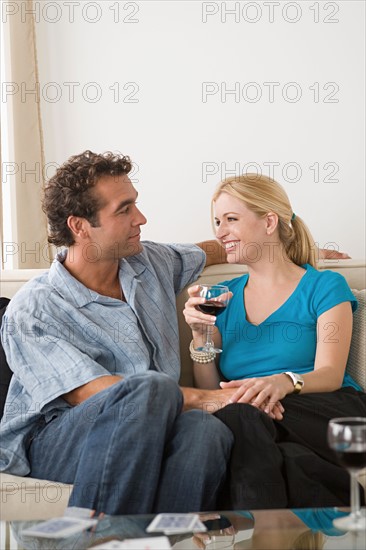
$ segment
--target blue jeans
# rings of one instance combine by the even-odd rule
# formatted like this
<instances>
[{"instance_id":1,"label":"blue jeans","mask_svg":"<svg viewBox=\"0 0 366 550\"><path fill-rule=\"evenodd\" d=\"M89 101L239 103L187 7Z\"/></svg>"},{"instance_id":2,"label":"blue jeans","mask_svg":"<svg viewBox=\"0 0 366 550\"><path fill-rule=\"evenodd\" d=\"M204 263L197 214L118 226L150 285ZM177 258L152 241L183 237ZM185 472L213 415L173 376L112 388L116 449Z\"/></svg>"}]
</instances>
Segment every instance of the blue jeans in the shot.
<instances>
[{"instance_id":1,"label":"blue jeans","mask_svg":"<svg viewBox=\"0 0 366 550\"><path fill-rule=\"evenodd\" d=\"M69 505L91 508L110 514L136 514L166 512L184 512L215 509L217 494L224 480L233 440L232 432L217 418L200 410L181 412L183 399L178 385L166 375L150 371L143 374L131 376L93 396L74 408L68 409L46 424L33 439L29 451L31 470L30 476L74 484Z\"/></svg>"}]
</instances>

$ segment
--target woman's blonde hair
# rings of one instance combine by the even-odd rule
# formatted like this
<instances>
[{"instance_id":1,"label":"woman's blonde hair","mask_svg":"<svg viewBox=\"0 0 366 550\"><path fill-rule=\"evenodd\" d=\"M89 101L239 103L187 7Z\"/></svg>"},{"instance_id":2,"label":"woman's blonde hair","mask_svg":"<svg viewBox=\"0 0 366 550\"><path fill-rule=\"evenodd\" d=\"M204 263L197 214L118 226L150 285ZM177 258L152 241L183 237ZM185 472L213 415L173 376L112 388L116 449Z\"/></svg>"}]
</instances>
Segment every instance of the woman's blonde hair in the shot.
<instances>
[{"instance_id":1,"label":"woman's blonde hair","mask_svg":"<svg viewBox=\"0 0 366 550\"><path fill-rule=\"evenodd\" d=\"M220 182L215 191L212 200L212 219L214 218L213 213L214 204L220 194L224 192L243 201L249 209L260 217L264 217L270 212L277 214L279 235L280 240L289 259L297 265L309 264L316 268L317 254L314 240L308 228L301 218L294 214L287 194L283 187L274 180L266 176L253 173L247 173L240 176L229 177Z\"/></svg>"},{"instance_id":2,"label":"woman's blonde hair","mask_svg":"<svg viewBox=\"0 0 366 550\"><path fill-rule=\"evenodd\" d=\"M326 541L325 535L321 532L315 532L308 530L300 535L293 543L290 550L322 550Z\"/></svg>"}]
</instances>

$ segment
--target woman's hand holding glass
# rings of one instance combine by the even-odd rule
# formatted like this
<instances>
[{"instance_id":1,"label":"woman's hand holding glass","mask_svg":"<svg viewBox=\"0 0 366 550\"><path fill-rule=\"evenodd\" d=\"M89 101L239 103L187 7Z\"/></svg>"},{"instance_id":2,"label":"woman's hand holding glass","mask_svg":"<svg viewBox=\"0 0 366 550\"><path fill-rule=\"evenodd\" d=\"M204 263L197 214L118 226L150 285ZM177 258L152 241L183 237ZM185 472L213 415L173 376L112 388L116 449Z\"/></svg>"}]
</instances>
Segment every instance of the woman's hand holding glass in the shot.
<instances>
[{"instance_id":1,"label":"woman's hand holding glass","mask_svg":"<svg viewBox=\"0 0 366 550\"><path fill-rule=\"evenodd\" d=\"M188 292L189 298L185 304L185 307L183 311L184 316L187 323L191 328L195 339L198 339L204 336L206 328L205 327L209 324L214 325L216 319L215 316L209 315L202 313L196 309L197 305L204 303L205 299L200 296L200 285L196 285L188 288Z\"/></svg>"},{"instance_id":2,"label":"woman's hand holding glass","mask_svg":"<svg viewBox=\"0 0 366 550\"><path fill-rule=\"evenodd\" d=\"M212 338L212 328L215 324L218 307L223 311L227 305L232 295L228 288L222 285L217 285L203 284L193 286L188 289L189 298L185 305L183 312L187 324L191 327L195 344L195 348L200 351L220 353L222 350L214 345ZM216 315L211 314L210 309L216 313Z\"/></svg>"}]
</instances>

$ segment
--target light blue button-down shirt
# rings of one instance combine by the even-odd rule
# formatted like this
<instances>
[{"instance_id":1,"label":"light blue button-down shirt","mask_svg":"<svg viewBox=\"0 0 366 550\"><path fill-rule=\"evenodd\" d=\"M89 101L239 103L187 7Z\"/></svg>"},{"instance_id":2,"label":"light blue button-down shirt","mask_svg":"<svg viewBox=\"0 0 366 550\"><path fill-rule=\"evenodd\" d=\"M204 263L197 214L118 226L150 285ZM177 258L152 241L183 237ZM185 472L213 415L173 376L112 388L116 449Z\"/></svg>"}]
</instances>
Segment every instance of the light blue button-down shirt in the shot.
<instances>
[{"instance_id":1,"label":"light blue button-down shirt","mask_svg":"<svg viewBox=\"0 0 366 550\"><path fill-rule=\"evenodd\" d=\"M176 308L176 294L197 278L205 264L205 256L201 249L193 245L165 245L144 241L142 253L121 260L119 273L120 281L127 303L98 294L77 281L62 265L66 252L57 257L49 271L25 284L11 301L4 317L1 332L3 345L8 362L14 374L11 381L0 429L0 470L23 476L30 472L27 450L30 438L41 418L51 418L57 411L70 407L60 396L99 377L111 374L126 376L152 369L166 374L178 381L180 373L179 342Z\"/></svg>"}]
</instances>

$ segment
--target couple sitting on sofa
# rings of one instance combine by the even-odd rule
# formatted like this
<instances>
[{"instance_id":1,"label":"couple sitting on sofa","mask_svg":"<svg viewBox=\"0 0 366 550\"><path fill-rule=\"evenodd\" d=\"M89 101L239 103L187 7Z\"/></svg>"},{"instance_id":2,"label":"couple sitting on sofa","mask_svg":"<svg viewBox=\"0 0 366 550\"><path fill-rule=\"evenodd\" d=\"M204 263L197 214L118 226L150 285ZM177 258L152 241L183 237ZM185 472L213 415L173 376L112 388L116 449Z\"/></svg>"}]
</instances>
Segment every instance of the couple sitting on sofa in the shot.
<instances>
[{"instance_id":1,"label":"couple sitting on sofa","mask_svg":"<svg viewBox=\"0 0 366 550\"><path fill-rule=\"evenodd\" d=\"M198 289L193 286L184 312L193 332L192 350L197 388L178 388L180 370L175 296L187 285L194 282L205 265L222 262L221 253L204 255L201 245L164 245L140 241L140 227L147 221L136 205L137 193L128 177L131 166L130 158L87 151L66 161L46 186L43 204L50 228L50 243L69 248L60 253L48 272L27 283L10 302L2 326L2 342L13 374L1 425L0 471L74 484L70 504L112 514L212 510L223 503L230 508L258 508L349 505L348 477L327 447L325 433L328 420L335 416L366 416L366 396L345 371L352 330L352 312L358 304L341 275L315 271L314 244L302 220L294 214L284 191L274 180L249 174L222 182L212 200L217 237L227 254L227 262L248 264L249 274L230 282L232 294L228 309L217 319L197 311ZM203 327L217 323L216 339L224 348L218 365L214 354L194 350L202 341ZM208 403L215 403L216 414L204 412Z\"/></svg>"}]
</instances>

